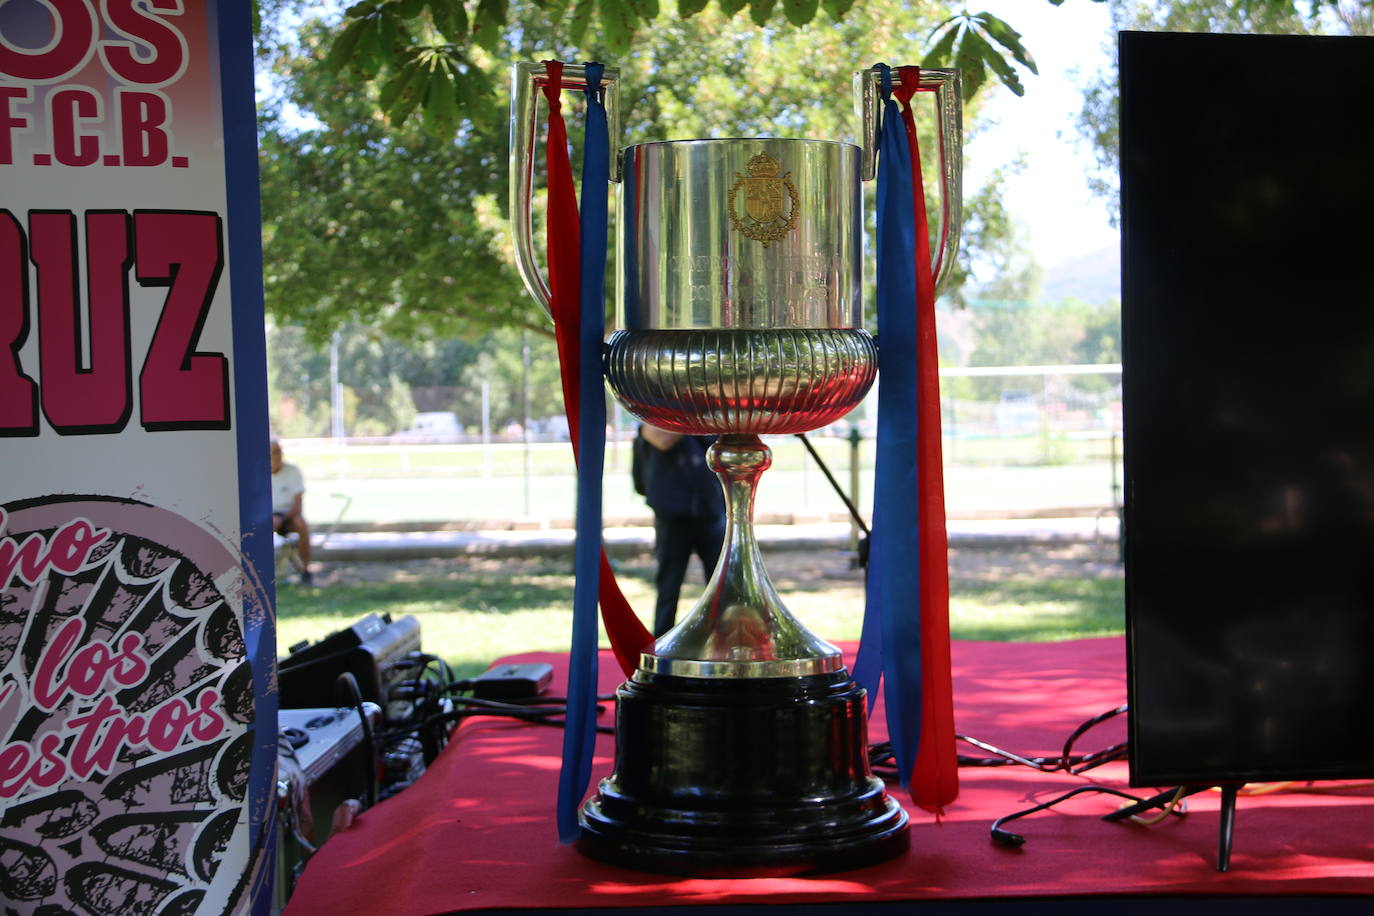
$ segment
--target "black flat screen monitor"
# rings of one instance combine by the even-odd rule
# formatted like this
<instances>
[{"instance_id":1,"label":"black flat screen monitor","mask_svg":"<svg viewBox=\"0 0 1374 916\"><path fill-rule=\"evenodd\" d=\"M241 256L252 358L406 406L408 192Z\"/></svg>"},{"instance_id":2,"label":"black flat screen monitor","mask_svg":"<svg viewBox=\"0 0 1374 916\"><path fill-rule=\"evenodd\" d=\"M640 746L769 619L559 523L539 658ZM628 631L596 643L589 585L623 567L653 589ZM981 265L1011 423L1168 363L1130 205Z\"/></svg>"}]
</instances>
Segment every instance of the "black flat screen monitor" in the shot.
<instances>
[{"instance_id":1,"label":"black flat screen monitor","mask_svg":"<svg viewBox=\"0 0 1374 916\"><path fill-rule=\"evenodd\" d=\"M1126 600L1132 784L1144 786L1374 776L1374 272L1374 38L1125 33L1120 36Z\"/></svg>"}]
</instances>

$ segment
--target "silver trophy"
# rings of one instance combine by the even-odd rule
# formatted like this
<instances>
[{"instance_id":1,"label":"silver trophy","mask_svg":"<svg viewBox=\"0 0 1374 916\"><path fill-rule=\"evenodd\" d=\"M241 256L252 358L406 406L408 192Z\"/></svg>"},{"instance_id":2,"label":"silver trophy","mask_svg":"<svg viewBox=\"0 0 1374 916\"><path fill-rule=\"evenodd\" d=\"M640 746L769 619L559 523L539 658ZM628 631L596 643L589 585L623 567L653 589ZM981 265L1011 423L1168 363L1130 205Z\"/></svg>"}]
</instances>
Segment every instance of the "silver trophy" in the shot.
<instances>
[{"instance_id":1,"label":"silver trophy","mask_svg":"<svg viewBox=\"0 0 1374 916\"><path fill-rule=\"evenodd\" d=\"M862 180L873 177L878 73L872 69L857 76L865 145L816 140L732 139L653 142L623 148L612 174L620 181L617 214L617 326L608 343L604 374L627 411L652 426L683 434L717 436L707 459L724 486L728 521L722 555L705 592L679 624L658 639L618 694L616 767L583 809L580 848L596 857L646 869L694 874L795 873L853 867L900 853L907 845L906 815L869 770L862 689L853 684L837 648L809 631L787 610L765 571L752 523L755 487L772 458L760 435L803 433L836 421L861 402L877 375L877 346L862 322ZM549 297L533 258L530 205L538 91L546 77L542 63L516 66L512 107L512 216L520 274L547 310ZM960 202L960 103L957 71L925 70L919 88L934 90L939 120L941 205L936 262L947 275L957 246ZM566 66L564 85L581 88L584 70ZM617 73L607 69L603 82L613 90Z\"/></svg>"}]
</instances>

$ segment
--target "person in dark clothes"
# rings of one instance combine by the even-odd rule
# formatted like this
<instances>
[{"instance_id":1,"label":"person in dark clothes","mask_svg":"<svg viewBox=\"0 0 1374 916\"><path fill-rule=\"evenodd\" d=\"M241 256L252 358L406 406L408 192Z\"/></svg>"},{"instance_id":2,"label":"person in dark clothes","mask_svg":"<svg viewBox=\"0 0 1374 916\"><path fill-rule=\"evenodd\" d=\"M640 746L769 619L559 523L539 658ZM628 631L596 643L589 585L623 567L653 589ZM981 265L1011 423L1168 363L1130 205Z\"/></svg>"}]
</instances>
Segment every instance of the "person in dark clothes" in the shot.
<instances>
[{"instance_id":1,"label":"person in dark clothes","mask_svg":"<svg viewBox=\"0 0 1374 916\"><path fill-rule=\"evenodd\" d=\"M724 498L719 480L707 465L705 453L713 441L711 437L683 436L644 424L640 426L634 447L632 470L637 491L644 495L654 514L657 600L653 628L654 637L661 636L674 626L679 595L691 557L697 554L708 579L713 572L722 548L726 528Z\"/></svg>"}]
</instances>

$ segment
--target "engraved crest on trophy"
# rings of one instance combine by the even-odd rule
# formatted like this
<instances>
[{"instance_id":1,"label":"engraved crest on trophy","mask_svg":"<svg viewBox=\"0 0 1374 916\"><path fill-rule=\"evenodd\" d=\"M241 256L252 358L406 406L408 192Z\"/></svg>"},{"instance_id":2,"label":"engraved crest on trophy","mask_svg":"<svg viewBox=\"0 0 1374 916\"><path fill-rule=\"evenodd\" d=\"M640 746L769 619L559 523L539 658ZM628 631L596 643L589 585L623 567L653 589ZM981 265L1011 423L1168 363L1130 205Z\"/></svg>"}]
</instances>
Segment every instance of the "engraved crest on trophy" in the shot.
<instances>
[{"instance_id":1,"label":"engraved crest on trophy","mask_svg":"<svg viewBox=\"0 0 1374 916\"><path fill-rule=\"evenodd\" d=\"M748 175L736 173L736 180L728 195L728 212L731 225L746 237L760 242L766 247L782 238L796 227L799 201L797 189L791 178L791 172L779 176L781 165L777 160L761 152L749 160L746 167ZM746 219L739 218L736 201L741 195L744 200Z\"/></svg>"}]
</instances>

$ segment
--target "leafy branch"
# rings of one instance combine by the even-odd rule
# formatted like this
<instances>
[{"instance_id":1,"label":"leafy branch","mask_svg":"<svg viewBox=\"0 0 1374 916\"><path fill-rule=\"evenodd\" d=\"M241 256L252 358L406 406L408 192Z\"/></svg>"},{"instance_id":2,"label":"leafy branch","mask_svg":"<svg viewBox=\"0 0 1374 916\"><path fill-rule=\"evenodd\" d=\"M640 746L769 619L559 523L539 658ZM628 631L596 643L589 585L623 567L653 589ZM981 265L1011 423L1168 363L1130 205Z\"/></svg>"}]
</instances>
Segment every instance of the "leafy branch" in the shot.
<instances>
[{"instance_id":1,"label":"leafy branch","mask_svg":"<svg viewBox=\"0 0 1374 916\"><path fill-rule=\"evenodd\" d=\"M964 94L968 97L974 96L986 81L989 69L1014 95L1023 96L1025 89L1012 62L1019 64L1034 74L1039 73L1033 58L1021 41L1021 35L1007 23L987 12L974 14L964 11L940 23L929 37L935 41L923 59L923 65L933 67L952 67L961 71Z\"/></svg>"},{"instance_id":2,"label":"leafy branch","mask_svg":"<svg viewBox=\"0 0 1374 916\"><path fill-rule=\"evenodd\" d=\"M460 120L476 112L494 89L474 59L474 48L496 55L507 36L510 12L507 0L363 0L349 7L324 59L324 66L334 76L348 75L379 83L378 109L394 126L419 113L429 131L442 136L452 132ZM965 94L971 97L985 81L988 70L1019 96L1024 90L1015 66L1036 72L1035 62L1012 27L989 13L964 12L945 21L930 36L934 42L923 63L928 66L954 66L964 71ZM660 0L533 0L546 21L557 23L571 46L594 44L617 58L626 55L640 32L660 15ZM800 28L813 24L821 13L839 23L857 0L715 0L720 10L728 19L746 10L754 26L765 27L779 10L789 26ZM711 0L677 0L677 16L685 20L705 11Z\"/></svg>"}]
</instances>

